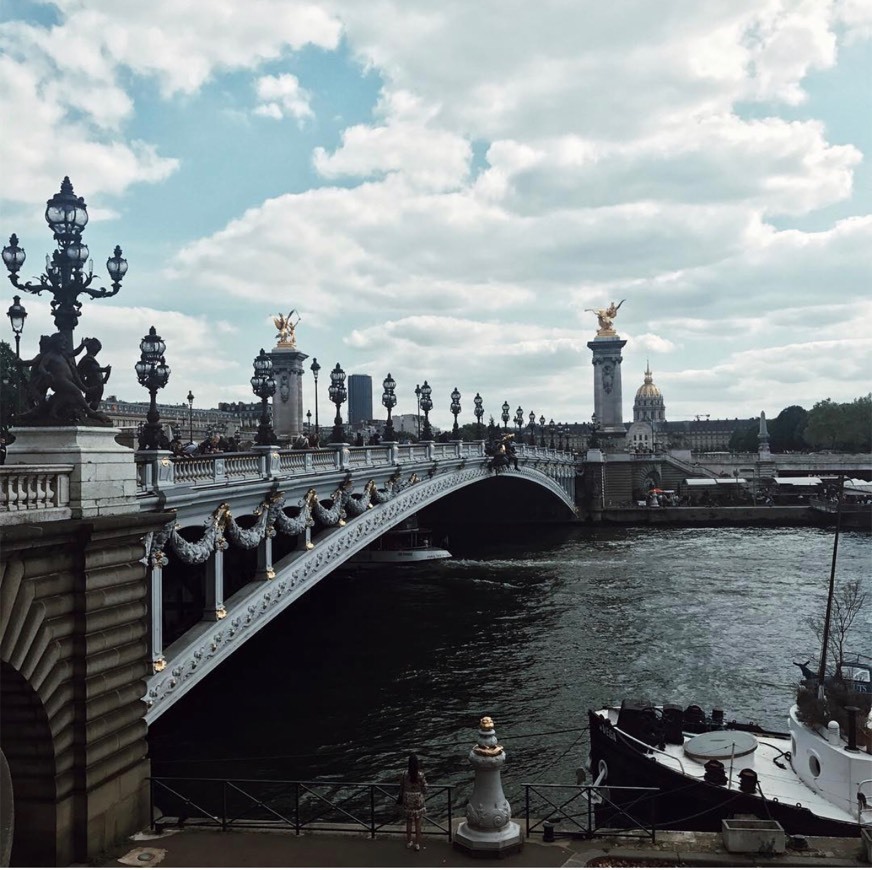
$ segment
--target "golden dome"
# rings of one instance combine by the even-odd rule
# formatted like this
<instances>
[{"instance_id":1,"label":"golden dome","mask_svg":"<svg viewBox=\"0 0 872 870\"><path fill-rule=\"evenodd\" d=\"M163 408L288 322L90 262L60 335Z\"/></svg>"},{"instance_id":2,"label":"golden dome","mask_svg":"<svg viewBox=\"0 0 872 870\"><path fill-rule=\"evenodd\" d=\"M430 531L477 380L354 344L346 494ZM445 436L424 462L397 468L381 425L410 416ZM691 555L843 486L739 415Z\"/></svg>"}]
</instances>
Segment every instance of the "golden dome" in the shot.
<instances>
[{"instance_id":1,"label":"golden dome","mask_svg":"<svg viewBox=\"0 0 872 870\"><path fill-rule=\"evenodd\" d=\"M650 365L646 366L645 379L643 385L639 387L636 393L636 400L643 399L662 398L661 390L653 383L652 374L650 370Z\"/></svg>"}]
</instances>

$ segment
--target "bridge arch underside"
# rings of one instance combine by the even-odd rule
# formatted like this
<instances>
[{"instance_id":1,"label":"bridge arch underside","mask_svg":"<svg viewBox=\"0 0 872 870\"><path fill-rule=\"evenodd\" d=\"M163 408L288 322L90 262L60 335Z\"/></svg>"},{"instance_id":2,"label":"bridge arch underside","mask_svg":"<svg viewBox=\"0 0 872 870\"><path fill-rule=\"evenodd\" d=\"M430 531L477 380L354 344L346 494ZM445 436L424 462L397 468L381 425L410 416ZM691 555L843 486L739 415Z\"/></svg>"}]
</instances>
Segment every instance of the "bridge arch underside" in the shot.
<instances>
[{"instance_id":1,"label":"bridge arch underside","mask_svg":"<svg viewBox=\"0 0 872 870\"><path fill-rule=\"evenodd\" d=\"M447 494L432 503L421 511L422 522L428 525L443 526L534 525L538 524L575 521L576 517L573 507L553 490L543 487L540 482L520 475L514 476L504 473L485 478L474 485Z\"/></svg>"},{"instance_id":2,"label":"bridge arch underside","mask_svg":"<svg viewBox=\"0 0 872 870\"><path fill-rule=\"evenodd\" d=\"M3 834L11 834L12 846L9 859L12 866L50 866L57 862L56 766L53 737L44 705L26 679L6 661L0 663L0 747L7 762L12 801L0 807Z\"/></svg>"},{"instance_id":3,"label":"bridge arch underside","mask_svg":"<svg viewBox=\"0 0 872 870\"><path fill-rule=\"evenodd\" d=\"M549 476L537 470L505 471L496 475L482 468L467 468L418 480L384 503L374 504L336 527L314 529L310 548L304 545L291 550L282 558L273 561L271 578L247 582L252 565L250 558L239 561L245 577L224 576L227 588L239 590L224 596L221 619L199 621L164 649L165 665L148 680L146 721L152 722L240 646L309 589L360 550L411 515L432 507L455 519L459 516L480 517L487 513L498 522L539 523L575 520L575 508L569 493ZM226 566L225 553L221 552L221 562Z\"/></svg>"}]
</instances>

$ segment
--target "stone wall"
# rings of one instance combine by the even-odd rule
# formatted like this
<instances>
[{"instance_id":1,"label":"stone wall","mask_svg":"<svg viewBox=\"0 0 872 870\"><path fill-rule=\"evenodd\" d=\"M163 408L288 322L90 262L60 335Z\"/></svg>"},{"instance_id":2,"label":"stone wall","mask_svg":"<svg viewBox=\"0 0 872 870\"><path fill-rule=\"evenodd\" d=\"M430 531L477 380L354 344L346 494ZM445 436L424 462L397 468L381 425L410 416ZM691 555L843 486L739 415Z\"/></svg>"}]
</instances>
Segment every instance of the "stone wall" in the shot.
<instances>
[{"instance_id":1,"label":"stone wall","mask_svg":"<svg viewBox=\"0 0 872 870\"><path fill-rule=\"evenodd\" d=\"M171 514L133 514L0 527L0 744L9 764L14 794L15 826L12 863L55 866L85 861L145 824L148 818L146 725L144 721L144 678L150 673L148 642L147 581L142 537L164 526Z\"/></svg>"}]
</instances>

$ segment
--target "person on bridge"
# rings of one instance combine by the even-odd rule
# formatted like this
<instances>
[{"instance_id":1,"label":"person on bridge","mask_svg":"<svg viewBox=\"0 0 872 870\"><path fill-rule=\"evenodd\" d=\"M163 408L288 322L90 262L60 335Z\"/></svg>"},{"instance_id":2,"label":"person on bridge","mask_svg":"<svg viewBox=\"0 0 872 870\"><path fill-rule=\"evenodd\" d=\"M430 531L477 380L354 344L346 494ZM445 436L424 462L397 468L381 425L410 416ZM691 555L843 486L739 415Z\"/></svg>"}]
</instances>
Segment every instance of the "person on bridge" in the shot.
<instances>
[{"instance_id":1,"label":"person on bridge","mask_svg":"<svg viewBox=\"0 0 872 870\"><path fill-rule=\"evenodd\" d=\"M406 831L407 847L420 851L421 839L421 827L422 819L425 813L425 797L427 789L427 784L416 754L412 753L409 757L407 770L402 776L400 782L400 797L406 816ZM412 835L413 825L414 823L414 841Z\"/></svg>"}]
</instances>

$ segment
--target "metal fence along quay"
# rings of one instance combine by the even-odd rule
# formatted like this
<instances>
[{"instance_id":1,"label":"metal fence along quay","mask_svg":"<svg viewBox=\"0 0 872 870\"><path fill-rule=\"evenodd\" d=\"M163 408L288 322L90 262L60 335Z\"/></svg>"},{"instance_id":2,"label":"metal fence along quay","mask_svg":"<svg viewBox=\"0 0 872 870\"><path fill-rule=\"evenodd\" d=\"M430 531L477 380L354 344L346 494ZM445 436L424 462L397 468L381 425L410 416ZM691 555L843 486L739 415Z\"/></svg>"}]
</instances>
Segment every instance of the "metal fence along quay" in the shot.
<instances>
[{"instance_id":1,"label":"metal fence along quay","mask_svg":"<svg viewBox=\"0 0 872 870\"><path fill-rule=\"evenodd\" d=\"M287 830L299 835L305 832L362 832L373 838L379 833L402 835L405 830L404 813L398 802L399 784L325 781L167 777L151 777L151 829L158 832L170 827L209 827L224 830ZM655 841L657 788L611 787L558 784L525 784L525 837L540 833L547 841L556 838L585 838L624 836ZM452 838L455 795L459 786L428 785L427 810L422 829L425 834Z\"/></svg>"},{"instance_id":2,"label":"metal fence along quay","mask_svg":"<svg viewBox=\"0 0 872 870\"><path fill-rule=\"evenodd\" d=\"M223 830L248 829L292 830L298 835L304 832L367 832L373 839L378 832L402 834L406 828L402 807L398 804L399 784L325 781L292 781L286 780L153 777L151 781L151 829L160 831L167 827L217 827ZM452 837L452 785L429 785L427 796L428 812L423 821L422 829L425 834Z\"/></svg>"},{"instance_id":3,"label":"metal fence along quay","mask_svg":"<svg viewBox=\"0 0 872 870\"><path fill-rule=\"evenodd\" d=\"M547 841L560 837L592 839L598 836L622 836L655 841L656 827L656 802L660 789L643 787L548 784L524 784L526 836L541 832Z\"/></svg>"}]
</instances>

